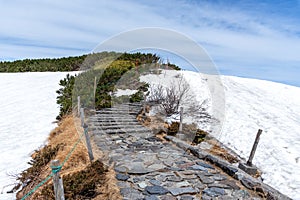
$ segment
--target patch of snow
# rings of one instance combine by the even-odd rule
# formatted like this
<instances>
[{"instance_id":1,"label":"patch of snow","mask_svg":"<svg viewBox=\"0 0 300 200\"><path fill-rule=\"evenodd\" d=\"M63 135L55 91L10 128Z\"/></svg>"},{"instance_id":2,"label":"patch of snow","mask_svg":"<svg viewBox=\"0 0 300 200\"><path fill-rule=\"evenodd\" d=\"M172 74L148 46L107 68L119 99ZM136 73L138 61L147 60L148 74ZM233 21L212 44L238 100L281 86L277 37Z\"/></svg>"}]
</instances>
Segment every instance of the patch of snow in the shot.
<instances>
[{"instance_id":1,"label":"patch of snow","mask_svg":"<svg viewBox=\"0 0 300 200\"><path fill-rule=\"evenodd\" d=\"M15 182L16 182L15 177L8 175L10 174L15 175L29 167L28 162L32 153L44 144L51 130L55 128L56 124L52 123L59 112L59 108L56 102L57 95L55 91L59 89L59 80L65 78L67 72L34 72L32 73L0 73L0 91L1 95L0 100L0 157L0 185L1 193L3 187L6 186L0 195L0 199L6 200L15 199L15 194L7 194L6 192L12 189ZM70 74L74 75L76 73L72 72Z\"/></svg>"},{"instance_id":2,"label":"patch of snow","mask_svg":"<svg viewBox=\"0 0 300 200\"><path fill-rule=\"evenodd\" d=\"M121 89L117 89L117 90L114 94L114 96L119 97L125 95L129 96L136 93L137 92L139 91L137 90L133 90L127 89L125 90Z\"/></svg>"},{"instance_id":3,"label":"patch of snow","mask_svg":"<svg viewBox=\"0 0 300 200\"><path fill-rule=\"evenodd\" d=\"M218 99L225 102L225 118L221 117L210 109L213 101L211 93L217 91L208 91L206 75L187 71L166 71L159 75L145 75L139 79L151 84L162 84L169 88L174 82L174 78L178 73L183 74L184 78L188 81L195 98L183 103L190 104L201 103L206 99L209 113L215 118L220 120L222 127L221 131L216 132L213 128L213 123L198 123L199 128L208 131L225 145L232 149L242 157L248 159L258 128L263 130L253 162L257 166L262 170L264 182L275 188L284 194L294 199L300 199L300 130L300 88L283 84L267 81L229 76L221 76L223 87L225 94L225 99ZM185 113L184 120L185 123L197 122L197 119L189 113ZM216 110L222 112L222 106Z\"/></svg>"}]
</instances>

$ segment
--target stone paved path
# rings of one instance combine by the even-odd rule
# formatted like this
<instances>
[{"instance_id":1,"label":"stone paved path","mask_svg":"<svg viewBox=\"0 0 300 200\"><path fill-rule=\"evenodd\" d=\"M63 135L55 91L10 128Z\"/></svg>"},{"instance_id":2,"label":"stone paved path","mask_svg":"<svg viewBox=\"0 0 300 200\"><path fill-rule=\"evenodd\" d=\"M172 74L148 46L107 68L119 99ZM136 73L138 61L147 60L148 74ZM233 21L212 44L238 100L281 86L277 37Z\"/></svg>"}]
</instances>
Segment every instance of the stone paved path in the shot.
<instances>
[{"instance_id":1,"label":"stone paved path","mask_svg":"<svg viewBox=\"0 0 300 200\"><path fill-rule=\"evenodd\" d=\"M169 142L163 142L152 134L152 131L147 128L140 125L136 119L136 115L140 109L140 104L126 104L110 109L103 110L89 119L89 123L93 128L94 139L101 151L108 153L109 158L115 165L116 177L120 188L121 194L125 200L145 199L146 200L174 200L211 199L248 199L261 199L257 194L241 185L240 182L227 175L220 169L198 158Z\"/></svg>"}]
</instances>

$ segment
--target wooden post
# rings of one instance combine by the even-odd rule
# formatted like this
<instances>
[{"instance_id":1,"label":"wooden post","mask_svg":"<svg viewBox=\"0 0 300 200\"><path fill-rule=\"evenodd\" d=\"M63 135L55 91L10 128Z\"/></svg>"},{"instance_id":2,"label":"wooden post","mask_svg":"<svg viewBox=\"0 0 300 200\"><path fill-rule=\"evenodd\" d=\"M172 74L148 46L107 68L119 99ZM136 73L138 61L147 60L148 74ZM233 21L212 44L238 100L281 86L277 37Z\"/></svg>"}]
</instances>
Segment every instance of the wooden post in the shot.
<instances>
[{"instance_id":1,"label":"wooden post","mask_svg":"<svg viewBox=\"0 0 300 200\"><path fill-rule=\"evenodd\" d=\"M55 200L65 200L64 195L64 191L62 178L60 177L59 172L60 165L59 160L52 160L51 163L51 168L54 175L53 176L54 192L55 196Z\"/></svg>"},{"instance_id":2,"label":"wooden post","mask_svg":"<svg viewBox=\"0 0 300 200\"><path fill-rule=\"evenodd\" d=\"M97 77L95 77L94 82L94 98L96 98L96 94L97 82Z\"/></svg>"},{"instance_id":3,"label":"wooden post","mask_svg":"<svg viewBox=\"0 0 300 200\"><path fill-rule=\"evenodd\" d=\"M85 137L88 151L88 153L90 161L91 163L94 159L94 158L91 145L90 140L90 138L88 134L88 125L84 123L84 125L83 125Z\"/></svg>"},{"instance_id":4,"label":"wooden post","mask_svg":"<svg viewBox=\"0 0 300 200\"><path fill-rule=\"evenodd\" d=\"M77 107L78 105L78 116L80 116L80 96L77 97L78 103Z\"/></svg>"},{"instance_id":5,"label":"wooden post","mask_svg":"<svg viewBox=\"0 0 300 200\"><path fill-rule=\"evenodd\" d=\"M182 122L183 124L183 107L180 107L180 122L179 129L179 133L182 133L183 129L182 131L183 128L182 125L183 127Z\"/></svg>"},{"instance_id":6,"label":"wooden post","mask_svg":"<svg viewBox=\"0 0 300 200\"><path fill-rule=\"evenodd\" d=\"M144 92L143 95L143 114L146 115L146 96Z\"/></svg>"},{"instance_id":7,"label":"wooden post","mask_svg":"<svg viewBox=\"0 0 300 200\"><path fill-rule=\"evenodd\" d=\"M249 158L247 162L248 167L249 166L252 166L252 161L257 147L259 140L261 133L262 135L262 131L263 130L259 129L255 139L255 141L252 148Z\"/></svg>"},{"instance_id":8,"label":"wooden post","mask_svg":"<svg viewBox=\"0 0 300 200\"><path fill-rule=\"evenodd\" d=\"M80 108L80 113L81 123L82 128L84 124L84 108Z\"/></svg>"}]
</instances>

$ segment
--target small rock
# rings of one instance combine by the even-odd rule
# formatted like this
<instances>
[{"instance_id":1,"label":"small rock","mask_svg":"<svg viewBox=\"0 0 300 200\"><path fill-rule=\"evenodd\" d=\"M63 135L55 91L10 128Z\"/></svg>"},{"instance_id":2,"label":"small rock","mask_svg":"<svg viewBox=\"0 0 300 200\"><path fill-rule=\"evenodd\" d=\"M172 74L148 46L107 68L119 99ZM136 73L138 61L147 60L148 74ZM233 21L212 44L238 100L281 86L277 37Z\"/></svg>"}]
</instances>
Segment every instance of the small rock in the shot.
<instances>
[{"instance_id":1,"label":"small rock","mask_svg":"<svg viewBox=\"0 0 300 200\"><path fill-rule=\"evenodd\" d=\"M142 176L139 177L135 177L132 179L133 183L139 182L140 181L144 181L145 179L145 177L140 177Z\"/></svg>"},{"instance_id":2,"label":"small rock","mask_svg":"<svg viewBox=\"0 0 300 200\"><path fill-rule=\"evenodd\" d=\"M183 195L185 196L181 196L180 199L181 200L192 200L196 199L192 196L188 195Z\"/></svg>"},{"instance_id":3,"label":"small rock","mask_svg":"<svg viewBox=\"0 0 300 200\"><path fill-rule=\"evenodd\" d=\"M236 183L235 181L229 180L224 180L219 182L220 184L224 184L228 186L232 189L237 190L241 189L240 188Z\"/></svg>"},{"instance_id":4,"label":"small rock","mask_svg":"<svg viewBox=\"0 0 300 200\"><path fill-rule=\"evenodd\" d=\"M216 169L212 166L206 163L199 161L197 161L196 164L209 169L214 169L212 170Z\"/></svg>"},{"instance_id":5,"label":"small rock","mask_svg":"<svg viewBox=\"0 0 300 200\"><path fill-rule=\"evenodd\" d=\"M129 175L121 174L117 174L116 176L117 180L124 181L128 180L130 177Z\"/></svg>"},{"instance_id":6,"label":"small rock","mask_svg":"<svg viewBox=\"0 0 300 200\"><path fill-rule=\"evenodd\" d=\"M237 199L249 199L250 197L249 193L245 190L235 190L234 192L233 190L232 196Z\"/></svg>"},{"instance_id":7,"label":"small rock","mask_svg":"<svg viewBox=\"0 0 300 200\"><path fill-rule=\"evenodd\" d=\"M212 178L217 181L222 181L227 179L228 178L224 175L220 174L216 174L215 176L214 174Z\"/></svg>"},{"instance_id":8,"label":"small rock","mask_svg":"<svg viewBox=\"0 0 300 200\"><path fill-rule=\"evenodd\" d=\"M179 188L182 187L187 187L191 185L190 183L186 181L181 181L183 182L179 182L174 185L177 185L175 186Z\"/></svg>"},{"instance_id":9,"label":"small rock","mask_svg":"<svg viewBox=\"0 0 300 200\"><path fill-rule=\"evenodd\" d=\"M207 173L207 169L205 167L198 165L193 165L187 168L193 170L197 170L206 171Z\"/></svg>"},{"instance_id":10,"label":"small rock","mask_svg":"<svg viewBox=\"0 0 300 200\"><path fill-rule=\"evenodd\" d=\"M146 188L145 186L145 191L149 193L150 194L162 195L168 193L169 191L163 187L159 186L147 186Z\"/></svg>"},{"instance_id":11,"label":"small rock","mask_svg":"<svg viewBox=\"0 0 300 200\"><path fill-rule=\"evenodd\" d=\"M225 190L221 188L211 187L213 188L207 188L204 190L203 191L204 194L206 194L211 197L216 197L220 196L225 195Z\"/></svg>"},{"instance_id":12,"label":"small rock","mask_svg":"<svg viewBox=\"0 0 300 200\"><path fill-rule=\"evenodd\" d=\"M156 196L152 195L151 196L147 196L143 199L146 200L159 200Z\"/></svg>"},{"instance_id":13,"label":"small rock","mask_svg":"<svg viewBox=\"0 0 300 200\"><path fill-rule=\"evenodd\" d=\"M194 194L198 193L198 190L195 189L191 187L186 187L182 188L171 188L168 190L172 193L171 194L175 196L185 194Z\"/></svg>"},{"instance_id":14,"label":"small rock","mask_svg":"<svg viewBox=\"0 0 300 200\"><path fill-rule=\"evenodd\" d=\"M167 179L167 181L178 182L182 181L182 178L177 176L168 176Z\"/></svg>"},{"instance_id":15,"label":"small rock","mask_svg":"<svg viewBox=\"0 0 300 200\"><path fill-rule=\"evenodd\" d=\"M214 182L214 179L211 178L206 176L200 175L197 176L200 178L200 179L202 183L206 184L210 184Z\"/></svg>"},{"instance_id":16,"label":"small rock","mask_svg":"<svg viewBox=\"0 0 300 200\"><path fill-rule=\"evenodd\" d=\"M138 183L138 186L143 189L147 186L146 182L143 181L143 182Z\"/></svg>"},{"instance_id":17,"label":"small rock","mask_svg":"<svg viewBox=\"0 0 300 200\"><path fill-rule=\"evenodd\" d=\"M149 182L153 185L161 185L161 182L157 180L153 179L149 180Z\"/></svg>"}]
</instances>

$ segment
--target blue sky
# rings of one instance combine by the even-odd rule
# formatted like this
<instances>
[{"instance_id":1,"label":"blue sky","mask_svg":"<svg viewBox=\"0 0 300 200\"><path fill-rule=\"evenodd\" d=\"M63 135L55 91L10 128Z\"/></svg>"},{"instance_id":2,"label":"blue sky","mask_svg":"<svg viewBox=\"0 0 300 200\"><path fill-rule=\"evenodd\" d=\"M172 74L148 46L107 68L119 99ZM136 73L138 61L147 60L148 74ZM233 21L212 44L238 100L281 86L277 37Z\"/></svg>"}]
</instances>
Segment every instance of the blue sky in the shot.
<instances>
[{"instance_id":1,"label":"blue sky","mask_svg":"<svg viewBox=\"0 0 300 200\"><path fill-rule=\"evenodd\" d=\"M110 1L96 0L68 0L64 1L52 0L29 0L25 1L17 0L12 1L0 0L0 22L1 26L0 33L0 60L12 60L28 58L57 57L79 55L91 52L98 44L113 36L122 32L138 28L149 27L158 27L170 29L184 34L203 46L214 61L218 69L222 74L256 78L270 80L300 86L300 0L288 0L284 1L272 0L253 1L247 0L200 1L194 0L166 0L162 1L154 0L127 1L115 0Z\"/></svg>"}]
</instances>

